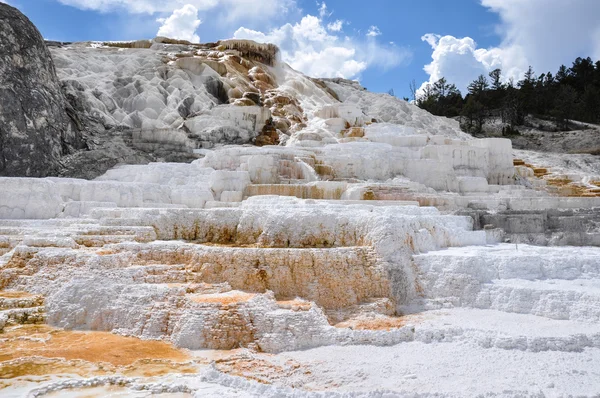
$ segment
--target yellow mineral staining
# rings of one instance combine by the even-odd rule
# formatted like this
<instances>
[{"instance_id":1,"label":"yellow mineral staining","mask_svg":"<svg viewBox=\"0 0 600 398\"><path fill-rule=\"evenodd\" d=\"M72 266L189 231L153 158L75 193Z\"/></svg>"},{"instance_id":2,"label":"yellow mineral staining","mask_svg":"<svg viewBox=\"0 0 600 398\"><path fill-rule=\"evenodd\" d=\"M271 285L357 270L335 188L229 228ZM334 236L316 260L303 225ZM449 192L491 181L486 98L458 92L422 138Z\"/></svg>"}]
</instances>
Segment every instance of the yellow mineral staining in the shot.
<instances>
[{"instance_id":1,"label":"yellow mineral staining","mask_svg":"<svg viewBox=\"0 0 600 398\"><path fill-rule=\"evenodd\" d=\"M595 192L588 187L580 183L574 182L570 179L566 177L560 177L556 178L547 178L546 181L547 185L556 188L559 195L562 196L573 197L577 197L596 196Z\"/></svg>"},{"instance_id":2,"label":"yellow mineral staining","mask_svg":"<svg viewBox=\"0 0 600 398\"><path fill-rule=\"evenodd\" d=\"M184 52L180 53L174 54L174 57L177 59L182 58L193 57L194 55L193 53L189 52Z\"/></svg>"},{"instance_id":3,"label":"yellow mineral staining","mask_svg":"<svg viewBox=\"0 0 600 398\"><path fill-rule=\"evenodd\" d=\"M345 130L342 131L342 136L346 138L360 138L364 137L365 132L363 127L350 127L349 129Z\"/></svg>"},{"instance_id":4,"label":"yellow mineral staining","mask_svg":"<svg viewBox=\"0 0 600 398\"><path fill-rule=\"evenodd\" d=\"M63 374L77 375L84 377L92 375L108 375L112 369L111 365L101 366L84 361L76 360L67 360L55 358L33 357L26 357L0 362L0 380L7 380L21 377L44 376ZM0 385L1 392L2 385ZM7 383L7 386L11 385Z\"/></svg>"},{"instance_id":5,"label":"yellow mineral staining","mask_svg":"<svg viewBox=\"0 0 600 398\"><path fill-rule=\"evenodd\" d=\"M562 178L550 178L546 179L547 184L553 186L565 186L573 182L571 179L564 177Z\"/></svg>"},{"instance_id":6,"label":"yellow mineral staining","mask_svg":"<svg viewBox=\"0 0 600 398\"><path fill-rule=\"evenodd\" d=\"M227 50L231 50L236 51L238 55L244 58L259 62L270 66L274 66L279 50L274 44L263 44L255 42L251 40L246 40L232 39L230 40L222 40L217 43L218 47L224 51Z\"/></svg>"},{"instance_id":7,"label":"yellow mineral staining","mask_svg":"<svg viewBox=\"0 0 600 398\"><path fill-rule=\"evenodd\" d=\"M10 291L4 290L6 291L0 291L0 298L16 299L23 298L32 298L36 297L36 296L27 292L19 291Z\"/></svg>"},{"instance_id":8,"label":"yellow mineral staining","mask_svg":"<svg viewBox=\"0 0 600 398\"><path fill-rule=\"evenodd\" d=\"M261 44L246 40L227 40L214 44L208 44L193 53L179 53L165 58L165 62L173 62L181 68L200 72L207 66L226 78L230 82L228 91L229 103L238 106L264 106L269 109L274 120L272 126L268 125L266 130L261 133L256 141L256 145L277 145L279 141L278 129L286 134L292 128L296 129L307 124L303 109L294 97L284 94L277 90L277 84L275 75L264 67L264 64L273 66L276 61L278 50L276 46L269 44Z\"/></svg>"},{"instance_id":9,"label":"yellow mineral staining","mask_svg":"<svg viewBox=\"0 0 600 398\"><path fill-rule=\"evenodd\" d=\"M26 250L22 251L15 251L11 256L7 263L3 267L5 270L10 269L15 269L16 272L14 274L3 272L5 273L0 274L0 290L5 289L12 280L19 273L25 268L30 260L33 259L37 251L35 250Z\"/></svg>"},{"instance_id":10,"label":"yellow mineral staining","mask_svg":"<svg viewBox=\"0 0 600 398\"><path fill-rule=\"evenodd\" d=\"M115 250L107 249L102 248L102 249L96 251L95 253L100 256L102 256L113 255L117 253Z\"/></svg>"},{"instance_id":11,"label":"yellow mineral staining","mask_svg":"<svg viewBox=\"0 0 600 398\"><path fill-rule=\"evenodd\" d=\"M314 167L315 171L319 176L322 180L333 180L335 177L335 172L334 168L330 166L325 164L324 165L322 161L317 160L315 163Z\"/></svg>"},{"instance_id":12,"label":"yellow mineral staining","mask_svg":"<svg viewBox=\"0 0 600 398\"><path fill-rule=\"evenodd\" d=\"M406 325L406 321L402 318L398 317L376 316L378 317L361 317L352 319L336 324L335 327L340 328L350 328L356 330L388 330L401 328Z\"/></svg>"},{"instance_id":13,"label":"yellow mineral staining","mask_svg":"<svg viewBox=\"0 0 600 398\"><path fill-rule=\"evenodd\" d=\"M289 300L281 300L276 302L278 306L283 309L295 311L309 311L312 307L312 303L301 299L293 299Z\"/></svg>"},{"instance_id":14,"label":"yellow mineral staining","mask_svg":"<svg viewBox=\"0 0 600 398\"><path fill-rule=\"evenodd\" d=\"M203 328L197 332L202 336L204 341L203 346L207 348L219 350L229 350L242 347L253 347L259 352L261 348L256 345L256 339L254 325L248 321L247 316L239 309L245 302L234 301L228 302L225 300L224 302L212 303L210 322L211 326ZM204 303L204 305L211 305L211 303Z\"/></svg>"},{"instance_id":15,"label":"yellow mineral staining","mask_svg":"<svg viewBox=\"0 0 600 398\"><path fill-rule=\"evenodd\" d=\"M224 373L249 379L265 384L271 384L276 381L283 378L288 378L299 373L307 374L311 372L306 370L301 364L293 360L289 360L282 364L277 364L270 361L271 355L263 355L259 356L250 354L246 352L241 352L215 361L215 365L218 370Z\"/></svg>"},{"instance_id":16,"label":"yellow mineral staining","mask_svg":"<svg viewBox=\"0 0 600 398\"><path fill-rule=\"evenodd\" d=\"M103 45L109 47L117 48L136 49L149 49L153 43L149 40L137 40L139 41L123 42L104 42Z\"/></svg>"},{"instance_id":17,"label":"yellow mineral staining","mask_svg":"<svg viewBox=\"0 0 600 398\"><path fill-rule=\"evenodd\" d=\"M537 167L531 164L525 162L524 160L520 159L513 159L513 165L516 167L524 167L528 168L532 170L535 177L540 178L548 174L549 174L548 169L547 168Z\"/></svg>"},{"instance_id":18,"label":"yellow mineral staining","mask_svg":"<svg viewBox=\"0 0 600 398\"><path fill-rule=\"evenodd\" d=\"M234 103L234 105L239 106L254 106L256 105L254 101L253 101L248 98L239 98L241 99L237 99Z\"/></svg>"},{"instance_id":19,"label":"yellow mineral staining","mask_svg":"<svg viewBox=\"0 0 600 398\"><path fill-rule=\"evenodd\" d=\"M158 264L173 265L191 262L193 258L193 253L182 248L178 249L170 250L144 250L137 252L133 261L133 264L138 265L151 265ZM207 242L203 245L209 245Z\"/></svg>"},{"instance_id":20,"label":"yellow mineral staining","mask_svg":"<svg viewBox=\"0 0 600 398\"><path fill-rule=\"evenodd\" d=\"M182 40L165 37L159 36L154 39L155 42L160 43L166 44L185 45L191 45L192 43L186 40Z\"/></svg>"},{"instance_id":21,"label":"yellow mineral staining","mask_svg":"<svg viewBox=\"0 0 600 398\"><path fill-rule=\"evenodd\" d=\"M363 194L363 200L374 200L376 199L375 194L372 190L366 190Z\"/></svg>"},{"instance_id":22,"label":"yellow mineral staining","mask_svg":"<svg viewBox=\"0 0 600 398\"><path fill-rule=\"evenodd\" d=\"M550 171L546 168L542 167L538 167L528 163L520 159L513 159L513 163L517 169L525 167L532 170L528 172L529 173L533 172L533 177L543 180L546 185L541 188L552 194L563 197L600 197L600 190L589 186L589 185L574 181L563 175L559 175ZM523 176L527 176L531 177L531 175L526 172L518 172ZM592 181L590 184L593 185L599 186Z\"/></svg>"},{"instance_id":23,"label":"yellow mineral staining","mask_svg":"<svg viewBox=\"0 0 600 398\"><path fill-rule=\"evenodd\" d=\"M276 128L273 123L273 119L269 119L266 123L261 132L256 138L255 145L259 146L272 145L279 145L279 134Z\"/></svg>"},{"instance_id":24,"label":"yellow mineral staining","mask_svg":"<svg viewBox=\"0 0 600 398\"><path fill-rule=\"evenodd\" d=\"M227 243L208 242L204 243L201 243L202 246L215 247L220 247L239 248L258 248L262 247L257 243L253 244L247 244Z\"/></svg>"},{"instance_id":25,"label":"yellow mineral staining","mask_svg":"<svg viewBox=\"0 0 600 398\"><path fill-rule=\"evenodd\" d=\"M335 91L329 88L325 82L320 79L316 78L308 78L319 87L329 94L331 97L337 101L341 101L339 97Z\"/></svg>"},{"instance_id":26,"label":"yellow mineral staining","mask_svg":"<svg viewBox=\"0 0 600 398\"><path fill-rule=\"evenodd\" d=\"M188 352L178 349L167 343L156 341L145 341L137 338L120 336L105 332L87 332L67 331L44 325L23 325L8 328L0 336L0 380L7 380L0 383L0 396L3 388L10 387L17 383L14 379L26 381L33 377L36 382L50 380L50 376L63 375L86 377L116 375L132 377L154 377L172 374L196 374L205 364L193 360Z\"/></svg>"},{"instance_id":27,"label":"yellow mineral staining","mask_svg":"<svg viewBox=\"0 0 600 398\"><path fill-rule=\"evenodd\" d=\"M273 117L275 117L285 121L287 126L283 127L283 132L286 133L291 129L304 125L307 121L303 109L297 99L293 97L276 90L269 90L264 92L264 105L270 109ZM275 126L278 128L282 127L281 123L279 123Z\"/></svg>"},{"instance_id":28,"label":"yellow mineral staining","mask_svg":"<svg viewBox=\"0 0 600 398\"><path fill-rule=\"evenodd\" d=\"M163 376L169 374L194 374L198 372L201 366L201 364L193 362L183 362L161 359L144 359L134 362L132 365L122 366L118 368L119 373L129 377L152 377Z\"/></svg>"},{"instance_id":29,"label":"yellow mineral staining","mask_svg":"<svg viewBox=\"0 0 600 398\"><path fill-rule=\"evenodd\" d=\"M189 297L193 302L198 303L215 304L219 304L224 306L234 304L245 303L257 295L238 291L229 292L220 294L206 294L190 295Z\"/></svg>"},{"instance_id":30,"label":"yellow mineral staining","mask_svg":"<svg viewBox=\"0 0 600 398\"><path fill-rule=\"evenodd\" d=\"M377 264L375 253L367 247L351 247L333 250L325 249L237 249L226 251L208 251L196 257L194 262L186 266L188 271L196 274L199 280L209 283L226 283L233 289L245 292L264 293L268 290L272 291L277 299L284 300L295 297L300 297L328 309L339 309L360 303L373 297L387 297L391 296L389 282L382 269Z\"/></svg>"},{"instance_id":31,"label":"yellow mineral staining","mask_svg":"<svg viewBox=\"0 0 600 398\"><path fill-rule=\"evenodd\" d=\"M100 398L104 397L117 398L130 398L132 395L132 389L118 385L101 385L103 386L84 388L79 388L56 391L43 396L46 398L62 398L66 395L70 397L85 398ZM183 393L175 393L171 394L162 394L156 395L162 398L187 398L192 396L191 394Z\"/></svg>"},{"instance_id":32,"label":"yellow mineral staining","mask_svg":"<svg viewBox=\"0 0 600 398\"><path fill-rule=\"evenodd\" d=\"M309 199L322 200L320 199L336 200L340 199L345 189L344 187L340 187L332 189L327 189L318 185L296 184L254 184L247 186L244 195L248 197L257 196L270 195L289 196L304 199Z\"/></svg>"},{"instance_id":33,"label":"yellow mineral staining","mask_svg":"<svg viewBox=\"0 0 600 398\"><path fill-rule=\"evenodd\" d=\"M61 358L67 360L81 360L94 363L106 362L116 366L131 365L139 360L151 358L182 362L189 360L189 355L184 351L176 348L170 344L158 341L147 341L132 337L121 336L106 332L88 332L68 331L57 329L44 325L24 325L5 329L0 342L0 361L8 361L28 357Z\"/></svg>"},{"instance_id":34,"label":"yellow mineral staining","mask_svg":"<svg viewBox=\"0 0 600 398\"><path fill-rule=\"evenodd\" d=\"M367 316L363 315L351 318L342 322L333 325L338 328L350 328L356 330L388 331L394 329L398 329L410 324L418 323L421 319L421 317L417 315L410 315L401 317L381 315L371 315Z\"/></svg>"},{"instance_id":35,"label":"yellow mineral staining","mask_svg":"<svg viewBox=\"0 0 600 398\"><path fill-rule=\"evenodd\" d=\"M249 76L252 81L257 85L258 82L264 83L266 88L267 87L273 88L275 85L275 79L269 74L259 67L255 67L253 71ZM256 87L262 92L263 92L258 85Z\"/></svg>"}]
</instances>

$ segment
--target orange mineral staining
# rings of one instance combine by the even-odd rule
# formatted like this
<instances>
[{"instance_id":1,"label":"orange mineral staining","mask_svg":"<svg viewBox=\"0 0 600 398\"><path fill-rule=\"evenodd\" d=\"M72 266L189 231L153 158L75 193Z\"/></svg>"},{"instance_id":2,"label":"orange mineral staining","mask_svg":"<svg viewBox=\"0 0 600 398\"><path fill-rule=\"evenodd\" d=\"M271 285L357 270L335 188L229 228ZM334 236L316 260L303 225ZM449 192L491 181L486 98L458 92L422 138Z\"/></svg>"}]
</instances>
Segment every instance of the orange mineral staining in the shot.
<instances>
[{"instance_id":1,"label":"orange mineral staining","mask_svg":"<svg viewBox=\"0 0 600 398\"><path fill-rule=\"evenodd\" d=\"M82 360L90 362L105 362L117 366L130 365L140 360L151 358L182 362L189 360L189 355L183 350L178 349L168 343L157 341L147 341L136 338L117 335L107 332L90 332L68 331L57 329L44 325L24 325L4 330L0 344L0 361L7 361L19 358L30 357L61 358L68 360Z\"/></svg>"},{"instance_id":2,"label":"orange mineral staining","mask_svg":"<svg viewBox=\"0 0 600 398\"><path fill-rule=\"evenodd\" d=\"M242 303L246 302L256 296L255 294L234 291L221 294L212 294L194 295L190 295L190 299L194 302L199 303L215 304L228 305Z\"/></svg>"}]
</instances>

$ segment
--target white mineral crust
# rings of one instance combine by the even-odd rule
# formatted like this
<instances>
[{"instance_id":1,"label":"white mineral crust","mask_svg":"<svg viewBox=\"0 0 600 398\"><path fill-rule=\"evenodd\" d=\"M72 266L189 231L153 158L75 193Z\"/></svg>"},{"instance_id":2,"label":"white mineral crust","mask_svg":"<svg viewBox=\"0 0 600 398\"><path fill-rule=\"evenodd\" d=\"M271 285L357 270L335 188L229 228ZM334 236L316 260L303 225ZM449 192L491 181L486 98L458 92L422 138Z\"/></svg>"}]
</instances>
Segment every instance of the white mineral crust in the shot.
<instances>
[{"instance_id":1,"label":"white mineral crust","mask_svg":"<svg viewBox=\"0 0 600 398\"><path fill-rule=\"evenodd\" d=\"M274 378L269 385L221 372L211 365L198 375L158 376L150 381L126 377L68 377L36 382L14 392L40 396L52 392L68 394L79 388L95 388L99 395L115 389L128 396L182 392L201 397L345 397L596 396L600 390L600 196L563 197L552 194L535 174L513 167L513 158L547 164L553 173L575 176L586 184L599 180L600 169L579 156L514 151L507 139L475 139L461 132L456 121L434 116L402 100L364 90L357 83L340 80L317 82L276 61L273 47L230 40L214 50L199 50L175 60L176 49L189 47L155 42L150 49L122 49L77 45L52 50L60 78L79 95L103 126L135 129L140 145L185 149L201 156L191 163L156 162L143 165L118 165L94 180L55 178L0 178L0 289L43 295L48 324L67 329L103 331L170 342L183 349L244 349L279 366L297 360L305 371ZM288 128L286 145L257 147L250 145L273 115L275 125ZM17 316L13 309L0 311L0 330ZM230 98L230 103L220 103L221 88ZM267 105L249 104L258 94Z\"/></svg>"}]
</instances>

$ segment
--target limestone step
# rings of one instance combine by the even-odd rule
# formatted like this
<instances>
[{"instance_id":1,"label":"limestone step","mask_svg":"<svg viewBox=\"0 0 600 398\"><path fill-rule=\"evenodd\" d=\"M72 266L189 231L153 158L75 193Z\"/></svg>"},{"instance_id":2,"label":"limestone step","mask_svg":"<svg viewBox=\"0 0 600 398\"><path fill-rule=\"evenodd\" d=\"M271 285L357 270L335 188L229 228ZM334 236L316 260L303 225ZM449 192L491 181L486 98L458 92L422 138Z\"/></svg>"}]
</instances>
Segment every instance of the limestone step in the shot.
<instances>
[{"instance_id":1,"label":"limestone step","mask_svg":"<svg viewBox=\"0 0 600 398\"><path fill-rule=\"evenodd\" d=\"M578 322L575 326L572 321L549 319L527 314L508 313L494 310L483 309L455 308L433 311L429 311L404 317L404 324L415 324L415 340L426 343L473 342L483 348L497 348L507 350L514 350L536 352L548 351L579 352L587 348L600 348L600 325L596 323Z\"/></svg>"},{"instance_id":2,"label":"limestone step","mask_svg":"<svg viewBox=\"0 0 600 398\"><path fill-rule=\"evenodd\" d=\"M33 295L25 292L15 291L0 291L0 333L7 326L29 324L37 324L45 322L46 318L44 303L44 298L39 295Z\"/></svg>"},{"instance_id":3,"label":"limestone step","mask_svg":"<svg viewBox=\"0 0 600 398\"><path fill-rule=\"evenodd\" d=\"M24 229L31 228L39 230L44 229L54 229L57 227L67 227L76 224L83 224L96 223L98 220L87 218L70 219L66 218L64 219L38 219L34 220L20 219L0 219L0 229L5 228L13 228Z\"/></svg>"},{"instance_id":4,"label":"limestone step","mask_svg":"<svg viewBox=\"0 0 600 398\"><path fill-rule=\"evenodd\" d=\"M505 234L505 241L520 244L527 244L543 246L600 246L600 232L589 232L556 231L551 232L532 234Z\"/></svg>"},{"instance_id":5,"label":"limestone step","mask_svg":"<svg viewBox=\"0 0 600 398\"><path fill-rule=\"evenodd\" d=\"M99 235L85 234L83 235L77 235L73 236L73 239L77 244L88 247L102 247L111 244L115 244L127 242L143 241L145 240L140 240L138 235Z\"/></svg>"},{"instance_id":6,"label":"limestone step","mask_svg":"<svg viewBox=\"0 0 600 398\"><path fill-rule=\"evenodd\" d=\"M156 233L154 228L146 226L96 226L94 227L82 228L73 232L73 240L79 244L90 247L101 245L131 241L142 242L150 242L156 240Z\"/></svg>"},{"instance_id":7,"label":"limestone step","mask_svg":"<svg viewBox=\"0 0 600 398\"><path fill-rule=\"evenodd\" d=\"M160 265L154 264L152 265L140 265L127 268L127 270L133 274L133 280L138 283L159 284L188 284L202 281L193 273L187 272L185 264L165 265Z\"/></svg>"},{"instance_id":8,"label":"limestone step","mask_svg":"<svg viewBox=\"0 0 600 398\"><path fill-rule=\"evenodd\" d=\"M102 218L100 221L100 225L105 226L116 226L125 227L142 226L146 226L143 220L136 218Z\"/></svg>"},{"instance_id":9,"label":"limestone step","mask_svg":"<svg viewBox=\"0 0 600 398\"><path fill-rule=\"evenodd\" d=\"M546 280L532 281L516 279L498 280L484 286L472 303L464 302L463 304L471 305L477 308L489 308L501 311L535 315L555 319L595 322L600 321L600 280Z\"/></svg>"},{"instance_id":10,"label":"limestone step","mask_svg":"<svg viewBox=\"0 0 600 398\"><path fill-rule=\"evenodd\" d=\"M14 309L18 309L36 307L42 306L44 302L44 298L39 295L32 295L25 292L11 291L0 291L0 311Z\"/></svg>"},{"instance_id":11,"label":"limestone step","mask_svg":"<svg viewBox=\"0 0 600 398\"><path fill-rule=\"evenodd\" d=\"M592 247L539 247L524 245L501 244L496 246L484 247L453 248L447 250L414 256L415 267L418 271L417 284L426 308L437 308L450 306L459 307L492 308L500 311L531 314L556 319L565 319L589 321L600 321L600 249Z\"/></svg>"},{"instance_id":12,"label":"limestone step","mask_svg":"<svg viewBox=\"0 0 600 398\"><path fill-rule=\"evenodd\" d=\"M78 234L85 235L140 235L138 236L153 235L154 233L154 228L147 226L98 226L96 227L90 227L82 229Z\"/></svg>"},{"instance_id":13,"label":"limestone step","mask_svg":"<svg viewBox=\"0 0 600 398\"><path fill-rule=\"evenodd\" d=\"M496 279L525 279L529 280L544 279L563 279L567 280L600 278L600 249L593 247L542 247L523 244L501 244L493 246L477 246L447 249L413 256L413 260L423 280L427 283L441 283L442 278L447 278L449 283L456 283L459 277L464 281L469 277L473 282L484 283Z\"/></svg>"},{"instance_id":14,"label":"limestone step","mask_svg":"<svg viewBox=\"0 0 600 398\"><path fill-rule=\"evenodd\" d=\"M34 324L40 324L46 322L46 316L45 309L42 305L38 307L24 308L17 308L0 311L0 332L7 326L19 325Z\"/></svg>"}]
</instances>

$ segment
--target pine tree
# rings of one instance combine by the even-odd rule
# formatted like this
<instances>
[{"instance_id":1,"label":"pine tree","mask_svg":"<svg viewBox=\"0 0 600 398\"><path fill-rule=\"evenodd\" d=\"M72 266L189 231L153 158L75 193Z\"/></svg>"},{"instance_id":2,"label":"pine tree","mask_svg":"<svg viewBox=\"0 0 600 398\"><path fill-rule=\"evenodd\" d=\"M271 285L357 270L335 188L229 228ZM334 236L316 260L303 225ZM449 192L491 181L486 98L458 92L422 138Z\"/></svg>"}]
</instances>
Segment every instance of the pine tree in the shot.
<instances>
[{"instance_id":1,"label":"pine tree","mask_svg":"<svg viewBox=\"0 0 600 398\"><path fill-rule=\"evenodd\" d=\"M489 84L487 79L484 75L480 75L476 80L469 84L468 89L468 90L471 95L480 96L489 88Z\"/></svg>"},{"instance_id":2,"label":"pine tree","mask_svg":"<svg viewBox=\"0 0 600 398\"><path fill-rule=\"evenodd\" d=\"M535 80L536 80L534 72L530 65L527 71L526 71L523 79L518 82L520 101L522 104L523 112L528 113L532 112L535 108L536 103L535 92Z\"/></svg>"},{"instance_id":3,"label":"pine tree","mask_svg":"<svg viewBox=\"0 0 600 398\"><path fill-rule=\"evenodd\" d=\"M499 91L503 89L503 85L501 82L501 69L497 68L498 69L495 69L489 73L489 77L491 78L491 84L492 90L497 91Z\"/></svg>"},{"instance_id":4,"label":"pine tree","mask_svg":"<svg viewBox=\"0 0 600 398\"><path fill-rule=\"evenodd\" d=\"M591 58L578 57L573 63L571 69L562 64L555 75L549 72L536 76L531 65L516 84L512 78L503 83L501 69L495 69L489 72L489 80L483 74L469 84L467 96L463 99L459 90L444 77L434 83L427 85L416 100L417 105L436 115L451 117L461 115L467 120L465 124L470 131L481 131L486 118L492 116L501 116L503 123L509 124L509 131L514 131L515 127L524 123L526 115L533 114L539 117L549 117L555 120L557 128L563 129L568 128L569 121L574 119L592 123L600 123L600 61L593 62ZM410 86L416 92L416 85L413 80Z\"/></svg>"},{"instance_id":5,"label":"pine tree","mask_svg":"<svg viewBox=\"0 0 600 398\"><path fill-rule=\"evenodd\" d=\"M466 125L468 130L475 133L481 133L483 125L485 121L485 109L483 105L477 100L475 96L469 95L460 115L465 117L467 121Z\"/></svg>"},{"instance_id":6,"label":"pine tree","mask_svg":"<svg viewBox=\"0 0 600 398\"><path fill-rule=\"evenodd\" d=\"M556 75L556 79L558 83L565 83L569 76L569 74L568 70L565 65L561 65Z\"/></svg>"},{"instance_id":7,"label":"pine tree","mask_svg":"<svg viewBox=\"0 0 600 398\"><path fill-rule=\"evenodd\" d=\"M573 87L566 85L562 85L558 90L554 103L554 107L551 114L554 116L557 128L561 130L568 130L569 126L569 121L572 117L576 106L577 92Z\"/></svg>"}]
</instances>

